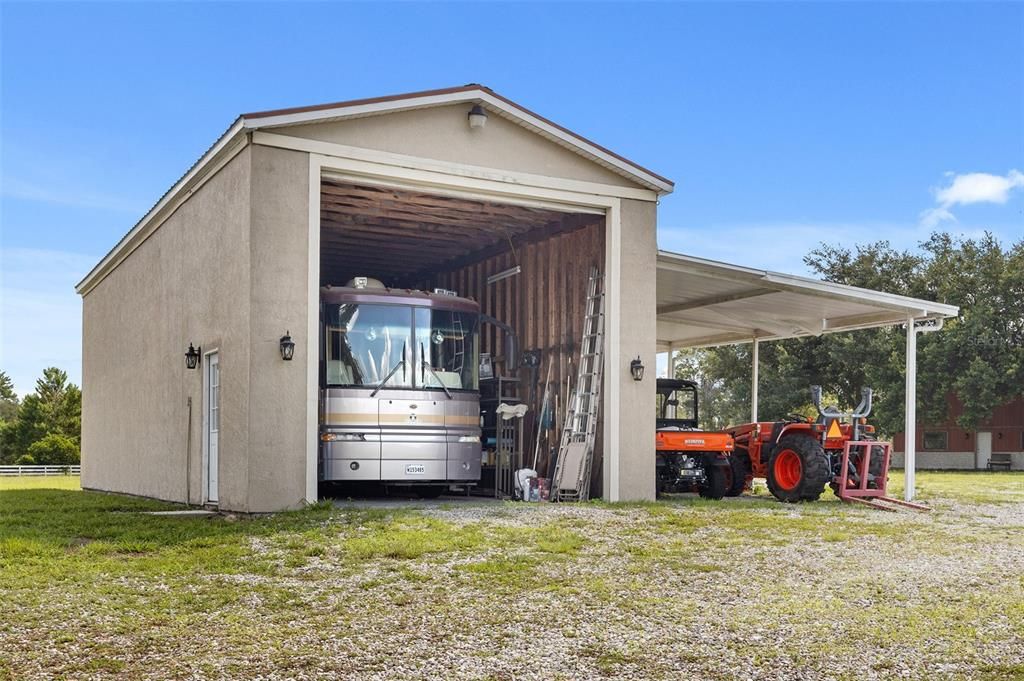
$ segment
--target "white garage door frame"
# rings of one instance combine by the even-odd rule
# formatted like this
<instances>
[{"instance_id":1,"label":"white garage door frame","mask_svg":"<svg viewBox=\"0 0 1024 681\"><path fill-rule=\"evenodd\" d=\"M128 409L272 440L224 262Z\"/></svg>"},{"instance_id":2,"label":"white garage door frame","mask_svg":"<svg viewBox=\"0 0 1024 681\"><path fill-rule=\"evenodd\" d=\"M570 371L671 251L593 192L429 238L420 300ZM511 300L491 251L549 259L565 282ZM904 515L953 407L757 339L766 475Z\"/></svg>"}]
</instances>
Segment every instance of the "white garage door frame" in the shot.
<instances>
[{"instance_id":1,"label":"white garage door frame","mask_svg":"<svg viewBox=\"0 0 1024 681\"><path fill-rule=\"evenodd\" d=\"M622 199L657 202L658 194L651 190L534 175L437 161L258 131L253 134L253 143L309 152L309 175L307 297L307 343L306 502L317 502L318 464L319 336L320 180L326 176L354 182L417 190L478 200L494 201L567 212L601 214L605 216L606 325L615 329L621 310L620 294L622 235ZM614 501L620 499L619 458L620 423L618 418L604 418L603 425L606 463L605 498ZM623 364L618 334L608 334L606 348L603 410L605 414L619 414L621 372L608 370Z\"/></svg>"}]
</instances>

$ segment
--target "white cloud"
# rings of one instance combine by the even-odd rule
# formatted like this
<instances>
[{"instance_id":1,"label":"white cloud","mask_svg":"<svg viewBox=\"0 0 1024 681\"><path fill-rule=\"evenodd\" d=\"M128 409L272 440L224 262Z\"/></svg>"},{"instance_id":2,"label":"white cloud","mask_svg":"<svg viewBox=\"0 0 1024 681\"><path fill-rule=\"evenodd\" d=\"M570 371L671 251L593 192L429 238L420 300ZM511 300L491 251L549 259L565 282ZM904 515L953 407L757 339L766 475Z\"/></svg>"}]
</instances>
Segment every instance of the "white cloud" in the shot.
<instances>
[{"instance_id":1,"label":"white cloud","mask_svg":"<svg viewBox=\"0 0 1024 681\"><path fill-rule=\"evenodd\" d=\"M1011 170L1006 176L1002 176L985 173L970 173L953 176L952 182L947 186L936 191L936 198L941 206L964 205L978 203L993 203L1002 204L1006 203L1012 190L1017 188L1024 187L1024 174L1017 170Z\"/></svg>"},{"instance_id":2,"label":"white cloud","mask_svg":"<svg viewBox=\"0 0 1024 681\"><path fill-rule=\"evenodd\" d=\"M920 218L921 225L928 228L933 228L945 221L957 221L950 209L955 206L982 203L1005 204L1014 190L1024 187L1024 174L1014 168L1004 176L985 173L974 173L956 174L948 172L944 175L950 179L948 185L933 190L938 205L921 213Z\"/></svg>"},{"instance_id":3,"label":"white cloud","mask_svg":"<svg viewBox=\"0 0 1024 681\"><path fill-rule=\"evenodd\" d=\"M943 222L947 221L956 222L956 217L945 207L941 206L923 211L920 215L920 225L928 229L933 229Z\"/></svg>"}]
</instances>

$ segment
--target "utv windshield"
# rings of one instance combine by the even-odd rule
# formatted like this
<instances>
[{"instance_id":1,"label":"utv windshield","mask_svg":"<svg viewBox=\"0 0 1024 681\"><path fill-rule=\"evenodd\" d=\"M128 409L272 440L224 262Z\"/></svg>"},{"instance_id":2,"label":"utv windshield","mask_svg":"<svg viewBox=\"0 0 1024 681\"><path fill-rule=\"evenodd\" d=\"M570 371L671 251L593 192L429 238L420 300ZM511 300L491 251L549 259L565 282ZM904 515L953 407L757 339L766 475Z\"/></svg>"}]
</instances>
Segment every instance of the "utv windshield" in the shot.
<instances>
[{"instance_id":1,"label":"utv windshield","mask_svg":"<svg viewBox=\"0 0 1024 681\"><path fill-rule=\"evenodd\" d=\"M343 303L324 305L324 340L325 382L327 386L350 387L468 390L478 390L478 314L401 305Z\"/></svg>"},{"instance_id":2,"label":"utv windshield","mask_svg":"<svg viewBox=\"0 0 1024 681\"><path fill-rule=\"evenodd\" d=\"M657 407L659 418L663 420L696 420L696 391L691 388L679 388L672 390L659 390L657 397Z\"/></svg>"}]
</instances>

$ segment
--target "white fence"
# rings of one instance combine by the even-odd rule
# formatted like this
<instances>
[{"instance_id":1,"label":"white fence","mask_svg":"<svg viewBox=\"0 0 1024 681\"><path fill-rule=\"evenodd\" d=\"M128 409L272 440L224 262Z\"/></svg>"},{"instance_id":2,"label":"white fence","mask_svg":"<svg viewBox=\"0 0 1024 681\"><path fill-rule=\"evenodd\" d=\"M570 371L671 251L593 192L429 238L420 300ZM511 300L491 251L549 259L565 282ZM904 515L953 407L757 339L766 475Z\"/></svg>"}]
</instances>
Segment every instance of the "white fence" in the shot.
<instances>
[{"instance_id":1,"label":"white fence","mask_svg":"<svg viewBox=\"0 0 1024 681\"><path fill-rule=\"evenodd\" d=\"M80 475L81 471L80 465L65 466L11 465L0 466L0 477L35 476L49 476Z\"/></svg>"}]
</instances>

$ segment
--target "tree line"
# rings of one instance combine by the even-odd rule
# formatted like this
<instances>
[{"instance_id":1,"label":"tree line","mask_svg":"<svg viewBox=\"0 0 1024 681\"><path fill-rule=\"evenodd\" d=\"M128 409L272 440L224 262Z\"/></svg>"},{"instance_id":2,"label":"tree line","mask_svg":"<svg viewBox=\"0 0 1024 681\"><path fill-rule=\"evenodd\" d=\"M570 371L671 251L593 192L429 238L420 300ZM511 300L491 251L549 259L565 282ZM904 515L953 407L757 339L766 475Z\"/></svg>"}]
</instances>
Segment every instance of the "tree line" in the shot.
<instances>
[{"instance_id":1,"label":"tree line","mask_svg":"<svg viewBox=\"0 0 1024 681\"><path fill-rule=\"evenodd\" d=\"M36 381L36 390L20 401L14 390L13 383L6 372L0 371L0 465L74 465L80 463L81 393L79 387L69 381L66 371L51 367L44 370L42 377Z\"/></svg>"},{"instance_id":2,"label":"tree line","mask_svg":"<svg viewBox=\"0 0 1024 681\"><path fill-rule=\"evenodd\" d=\"M883 240L850 249L823 244L807 253L803 262L824 280L960 306L959 317L946 321L943 331L918 336L918 414L923 423L940 423L948 418L951 399L963 405L958 424L974 430L996 407L1024 394L1024 238L1006 247L990 233L971 239L935 232L914 251L896 249ZM886 438L902 430L904 421L905 327L899 326L760 343L759 355L759 420L775 420L792 413L816 415L809 398L809 385L822 384L828 402L849 411L858 404L862 385L875 390L872 420ZM683 352L677 359L677 377L695 379L701 386L703 428L715 429L750 420L751 344Z\"/></svg>"}]
</instances>

